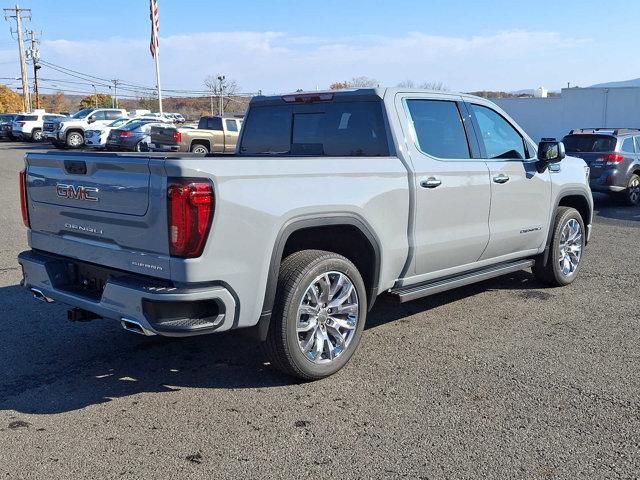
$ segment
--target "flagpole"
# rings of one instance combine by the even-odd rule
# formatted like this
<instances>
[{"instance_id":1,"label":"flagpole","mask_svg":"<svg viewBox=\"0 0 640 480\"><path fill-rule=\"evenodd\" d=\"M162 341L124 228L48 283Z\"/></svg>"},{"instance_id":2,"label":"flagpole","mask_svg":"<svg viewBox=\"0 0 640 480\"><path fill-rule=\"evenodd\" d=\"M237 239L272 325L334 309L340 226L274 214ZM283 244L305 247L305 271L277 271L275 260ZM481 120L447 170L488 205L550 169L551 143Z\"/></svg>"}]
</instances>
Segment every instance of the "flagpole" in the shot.
<instances>
[{"instance_id":1,"label":"flagpole","mask_svg":"<svg viewBox=\"0 0 640 480\"><path fill-rule=\"evenodd\" d=\"M158 100L159 112L162 116L163 112L162 96L160 76L159 59L159 40L157 28L157 23L154 18L152 21L152 27L157 44L154 57L155 61L156 76L157 82L157 88Z\"/></svg>"}]
</instances>

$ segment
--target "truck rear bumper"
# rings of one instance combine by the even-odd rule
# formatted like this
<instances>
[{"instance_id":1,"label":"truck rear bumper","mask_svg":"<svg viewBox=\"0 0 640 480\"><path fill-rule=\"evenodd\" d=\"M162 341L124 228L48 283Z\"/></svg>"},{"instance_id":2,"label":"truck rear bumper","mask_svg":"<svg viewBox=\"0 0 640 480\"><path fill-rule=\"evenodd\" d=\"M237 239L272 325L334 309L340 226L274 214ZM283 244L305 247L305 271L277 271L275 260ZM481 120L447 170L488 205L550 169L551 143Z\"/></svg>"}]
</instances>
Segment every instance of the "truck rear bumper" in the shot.
<instances>
[{"instance_id":1,"label":"truck rear bumper","mask_svg":"<svg viewBox=\"0 0 640 480\"><path fill-rule=\"evenodd\" d=\"M31 290L38 299L49 301L56 301L91 312L101 317L120 321L126 329L147 335L178 336L193 336L228 330L234 326L237 318L237 302L229 289L223 286L191 287L175 287L164 281L108 269L61 256L30 250L20 254L18 259L23 271L23 286ZM132 325L139 325L141 329L126 328Z\"/></svg>"}]
</instances>

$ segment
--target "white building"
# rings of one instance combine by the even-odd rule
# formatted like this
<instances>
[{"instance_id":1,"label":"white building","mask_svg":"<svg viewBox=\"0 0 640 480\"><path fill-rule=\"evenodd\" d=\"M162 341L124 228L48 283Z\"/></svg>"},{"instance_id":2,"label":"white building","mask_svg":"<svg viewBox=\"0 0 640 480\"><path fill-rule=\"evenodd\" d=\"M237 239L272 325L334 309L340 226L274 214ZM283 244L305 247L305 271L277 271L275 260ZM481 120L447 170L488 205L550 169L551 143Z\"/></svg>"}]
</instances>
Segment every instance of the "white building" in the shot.
<instances>
[{"instance_id":1,"label":"white building","mask_svg":"<svg viewBox=\"0 0 640 480\"><path fill-rule=\"evenodd\" d=\"M534 98L502 98L490 99L502 108L521 125L530 136L536 141L546 137L551 137L560 139L572 129L577 128L615 127L622 128L640 128L640 87L624 87L620 88L574 88L562 89L560 97Z\"/></svg>"}]
</instances>

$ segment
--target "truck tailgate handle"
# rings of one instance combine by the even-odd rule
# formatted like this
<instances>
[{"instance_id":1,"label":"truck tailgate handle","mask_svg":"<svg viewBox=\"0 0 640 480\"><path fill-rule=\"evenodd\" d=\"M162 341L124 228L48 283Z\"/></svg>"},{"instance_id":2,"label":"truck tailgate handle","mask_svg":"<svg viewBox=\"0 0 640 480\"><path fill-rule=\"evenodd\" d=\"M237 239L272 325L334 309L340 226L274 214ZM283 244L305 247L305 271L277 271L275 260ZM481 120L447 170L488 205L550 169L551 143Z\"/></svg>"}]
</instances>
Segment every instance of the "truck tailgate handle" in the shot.
<instances>
[{"instance_id":1,"label":"truck tailgate handle","mask_svg":"<svg viewBox=\"0 0 640 480\"><path fill-rule=\"evenodd\" d=\"M66 160L64 162L65 171L69 174L80 175L87 175L87 170L86 161Z\"/></svg>"}]
</instances>

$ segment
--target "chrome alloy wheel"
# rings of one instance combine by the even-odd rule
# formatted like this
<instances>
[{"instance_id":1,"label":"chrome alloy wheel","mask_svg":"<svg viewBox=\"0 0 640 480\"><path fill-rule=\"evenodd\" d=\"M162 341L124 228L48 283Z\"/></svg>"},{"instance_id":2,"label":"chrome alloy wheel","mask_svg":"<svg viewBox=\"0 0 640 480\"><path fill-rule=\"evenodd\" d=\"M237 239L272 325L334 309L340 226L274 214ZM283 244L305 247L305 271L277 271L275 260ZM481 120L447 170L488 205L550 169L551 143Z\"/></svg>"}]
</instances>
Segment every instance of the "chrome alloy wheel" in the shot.
<instances>
[{"instance_id":1,"label":"chrome alloy wheel","mask_svg":"<svg viewBox=\"0 0 640 480\"><path fill-rule=\"evenodd\" d=\"M565 225L562 230L559 247L560 251L559 261L561 273L567 277L575 272L580 261L582 250L582 234L581 227L578 221L572 218Z\"/></svg>"},{"instance_id":2,"label":"chrome alloy wheel","mask_svg":"<svg viewBox=\"0 0 640 480\"><path fill-rule=\"evenodd\" d=\"M296 326L299 346L303 354L312 362L318 364L325 364L333 361L346 351L354 336L359 318L359 304L357 291L349 277L341 272L332 271L321 275L315 278L307 289L298 308Z\"/></svg>"},{"instance_id":3,"label":"chrome alloy wheel","mask_svg":"<svg viewBox=\"0 0 640 480\"><path fill-rule=\"evenodd\" d=\"M630 201L635 205L640 204L640 177L634 177L631 181L628 187L629 190L628 195Z\"/></svg>"},{"instance_id":4,"label":"chrome alloy wheel","mask_svg":"<svg viewBox=\"0 0 640 480\"><path fill-rule=\"evenodd\" d=\"M73 132L69 134L68 138L68 142L69 146L74 147L78 147L82 145L83 141L84 141L83 136L78 133Z\"/></svg>"}]
</instances>

